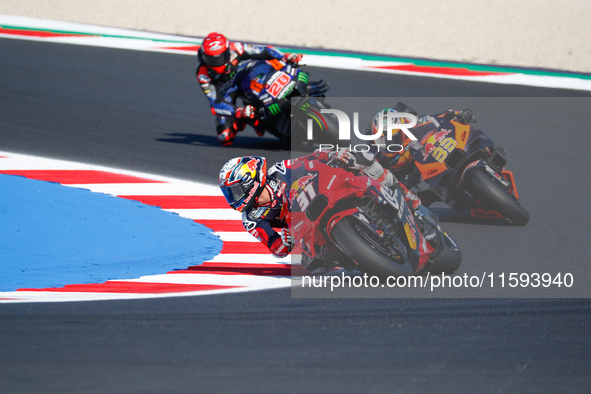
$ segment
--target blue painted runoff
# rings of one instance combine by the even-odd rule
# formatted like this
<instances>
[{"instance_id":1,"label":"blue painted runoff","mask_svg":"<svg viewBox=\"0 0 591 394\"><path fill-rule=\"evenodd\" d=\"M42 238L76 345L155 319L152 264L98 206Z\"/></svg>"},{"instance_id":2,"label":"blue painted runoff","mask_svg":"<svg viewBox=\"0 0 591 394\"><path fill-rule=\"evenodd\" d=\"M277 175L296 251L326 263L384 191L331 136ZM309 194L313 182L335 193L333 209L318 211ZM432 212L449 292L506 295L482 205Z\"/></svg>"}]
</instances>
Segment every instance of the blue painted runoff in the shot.
<instances>
[{"instance_id":1,"label":"blue painted runoff","mask_svg":"<svg viewBox=\"0 0 591 394\"><path fill-rule=\"evenodd\" d=\"M0 291L12 291L24 288L38 288L59 287L69 284L101 283L113 279L131 279L146 275L162 274L175 269L181 269L207 261L219 253L222 247L222 241L204 226L172 213L137 202L53 183L28 179L18 176L0 175Z\"/></svg>"}]
</instances>

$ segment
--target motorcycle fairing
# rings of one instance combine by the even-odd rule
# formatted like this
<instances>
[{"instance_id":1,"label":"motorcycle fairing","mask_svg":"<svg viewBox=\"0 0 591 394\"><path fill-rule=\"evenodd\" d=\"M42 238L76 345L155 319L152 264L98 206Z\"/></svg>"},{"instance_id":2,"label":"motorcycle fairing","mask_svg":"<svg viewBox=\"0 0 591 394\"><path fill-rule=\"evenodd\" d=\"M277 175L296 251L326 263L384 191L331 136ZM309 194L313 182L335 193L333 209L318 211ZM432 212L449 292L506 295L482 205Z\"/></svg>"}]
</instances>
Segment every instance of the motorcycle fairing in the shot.
<instances>
[{"instance_id":1,"label":"motorcycle fairing","mask_svg":"<svg viewBox=\"0 0 591 394\"><path fill-rule=\"evenodd\" d=\"M260 127L279 138L284 140L289 138L291 134L291 121L289 104L287 100L296 93L301 96L321 97L331 88L325 81L309 81L309 75L293 66L277 60L252 60L239 66L236 78L240 87L239 93L245 105L249 104L259 108L263 107L273 116L260 119Z\"/></svg>"},{"instance_id":2,"label":"motorcycle fairing","mask_svg":"<svg viewBox=\"0 0 591 394\"><path fill-rule=\"evenodd\" d=\"M510 193L514 195L514 196L519 202L519 195L517 190L516 185L512 171L504 170L502 172L503 177L510 183L509 190Z\"/></svg>"},{"instance_id":3,"label":"motorcycle fairing","mask_svg":"<svg viewBox=\"0 0 591 394\"><path fill-rule=\"evenodd\" d=\"M357 176L341 168L333 168L316 160L303 160L292 163L292 180L290 194L290 200L292 204L292 233L296 239L300 240L298 247L308 256L315 257L326 243L337 244L331 236L336 224L345 219L355 228L366 234L369 243L374 242L391 246L391 254L400 249L400 256L411 263L414 272L418 272L427 268L434 249L423 236L418 222L406 203L403 193L397 189L393 191L375 180L364 176ZM369 220L368 212L363 211L370 200L379 206L379 215L387 215L389 224ZM310 215L310 209L316 210ZM318 210L314 207L318 203ZM400 246L395 246L397 241ZM304 202L304 196L308 201Z\"/></svg>"},{"instance_id":4,"label":"motorcycle fairing","mask_svg":"<svg viewBox=\"0 0 591 394\"><path fill-rule=\"evenodd\" d=\"M423 178L429 185L429 189L436 193L442 200L446 200L449 187L454 182L461 183L456 171L463 168L465 162L469 162L475 154L488 147L494 146L494 142L481 130L474 129L470 126L451 120L441 119L439 128L432 127L420 140L420 149L413 149L412 152L415 163ZM464 173L461 177L462 181L471 178ZM436 135L445 131L445 134Z\"/></svg>"},{"instance_id":5,"label":"motorcycle fairing","mask_svg":"<svg viewBox=\"0 0 591 394\"><path fill-rule=\"evenodd\" d=\"M418 130L412 129L413 133L420 138L420 148L416 148L411 151L417 167L425 180L439 175L448 170L446 160L455 149L464 150L471 136L471 127L452 120L440 119L438 128L434 123L429 122L425 124Z\"/></svg>"}]
</instances>

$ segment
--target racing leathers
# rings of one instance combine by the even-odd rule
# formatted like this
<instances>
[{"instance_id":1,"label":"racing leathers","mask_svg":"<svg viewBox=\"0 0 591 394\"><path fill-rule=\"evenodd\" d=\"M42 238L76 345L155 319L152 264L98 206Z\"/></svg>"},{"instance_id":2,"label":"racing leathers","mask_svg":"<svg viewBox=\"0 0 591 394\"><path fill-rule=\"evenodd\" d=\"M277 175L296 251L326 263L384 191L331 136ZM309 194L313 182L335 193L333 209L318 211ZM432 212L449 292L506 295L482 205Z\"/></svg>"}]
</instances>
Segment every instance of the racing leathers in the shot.
<instances>
[{"instance_id":1,"label":"racing leathers","mask_svg":"<svg viewBox=\"0 0 591 394\"><path fill-rule=\"evenodd\" d=\"M346 149L342 149L329 155L330 159L338 160L346 164L349 168L360 171L365 175L382 183L383 185L392 189L396 188L400 189L404 196L407 203L413 212L417 210L422 205L417 195L408 189L404 184L400 183L395 175L381 164L377 156L369 152L357 152L353 153Z\"/></svg>"},{"instance_id":2,"label":"racing leathers","mask_svg":"<svg viewBox=\"0 0 591 394\"><path fill-rule=\"evenodd\" d=\"M196 73L197 80L210 103L211 111L215 118L218 140L224 145L231 145L238 131L243 130L249 120L253 120L252 125L260 136L265 130L258 130L254 114L244 114L244 110L236 106L236 101L239 91L240 75L245 67L245 61L254 59L273 60L284 60L284 54L272 47L265 47L232 42L230 46L231 55L223 73L218 73L207 66L203 59L202 53L198 52L198 63Z\"/></svg>"},{"instance_id":3,"label":"racing leathers","mask_svg":"<svg viewBox=\"0 0 591 394\"><path fill-rule=\"evenodd\" d=\"M243 228L269 248L270 252L277 257L284 257L288 255L293 246L287 239L282 239L281 234L276 232L273 228L279 228L289 230L288 225L291 219L289 194L291 182L291 160L284 160L276 163L267 170L267 180L264 186L270 197L270 201L262 206L257 202L249 209L242 212Z\"/></svg>"},{"instance_id":4,"label":"racing leathers","mask_svg":"<svg viewBox=\"0 0 591 394\"><path fill-rule=\"evenodd\" d=\"M251 234L269 248L270 252L277 257L286 257L295 245L289 233L289 224L291 220L290 206L292 197L290 191L292 181L291 177L292 161L286 160L274 164L267 172L267 181L264 188L269 192L270 201L262 206L257 202L250 208L242 212L243 227ZM310 155L296 160L318 160L325 163L337 161L345 169L362 173L381 182L388 187L402 187L407 202L414 211L420 204L418 198L397 182L392 173L382 167L373 157L359 153L355 154L343 150L335 152L317 151ZM323 251L315 259L309 258L306 254L302 254L302 267L311 271L326 269L329 263L327 258L331 251ZM274 229L282 229L279 233Z\"/></svg>"}]
</instances>

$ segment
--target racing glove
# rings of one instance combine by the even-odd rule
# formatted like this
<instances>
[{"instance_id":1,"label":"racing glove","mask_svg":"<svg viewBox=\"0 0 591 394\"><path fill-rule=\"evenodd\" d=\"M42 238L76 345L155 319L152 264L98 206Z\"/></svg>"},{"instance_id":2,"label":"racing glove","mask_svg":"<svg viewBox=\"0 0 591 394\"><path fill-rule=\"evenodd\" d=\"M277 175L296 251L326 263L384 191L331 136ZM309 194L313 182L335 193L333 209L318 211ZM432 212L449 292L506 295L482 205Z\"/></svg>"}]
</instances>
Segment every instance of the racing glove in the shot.
<instances>
[{"instance_id":1,"label":"racing glove","mask_svg":"<svg viewBox=\"0 0 591 394\"><path fill-rule=\"evenodd\" d=\"M375 158L373 154L366 152L357 152L353 155L355 156L354 167L359 170L365 175L380 182L387 187L391 187L399 182L398 181L391 172L384 168Z\"/></svg>"},{"instance_id":2,"label":"racing glove","mask_svg":"<svg viewBox=\"0 0 591 394\"><path fill-rule=\"evenodd\" d=\"M295 244L294 238L293 237L290 232L289 228L283 228L280 233L280 237L281 241L283 244L288 250L289 253L293 248Z\"/></svg>"},{"instance_id":3,"label":"racing glove","mask_svg":"<svg viewBox=\"0 0 591 394\"><path fill-rule=\"evenodd\" d=\"M244 107L240 107L236 109L235 114L236 119L254 120L256 116L256 111L255 107L251 105L248 105Z\"/></svg>"},{"instance_id":4,"label":"racing glove","mask_svg":"<svg viewBox=\"0 0 591 394\"><path fill-rule=\"evenodd\" d=\"M395 176L389 170L385 169L376 161L371 166L364 169L362 171L365 175L380 182L385 186L391 188L399 183Z\"/></svg>"},{"instance_id":5,"label":"racing glove","mask_svg":"<svg viewBox=\"0 0 591 394\"><path fill-rule=\"evenodd\" d=\"M472 111L468 109L467 109L460 111L455 115L454 119L460 123L466 125L470 123L473 120L474 116Z\"/></svg>"},{"instance_id":6,"label":"racing glove","mask_svg":"<svg viewBox=\"0 0 591 394\"><path fill-rule=\"evenodd\" d=\"M329 152L327 157L329 161L336 162L338 165L346 167L354 167L356 162L355 157L348 149L344 148L337 151L333 151Z\"/></svg>"},{"instance_id":7,"label":"racing glove","mask_svg":"<svg viewBox=\"0 0 591 394\"><path fill-rule=\"evenodd\" d=\"M298 65L301 60L303 56L303 55L295 53L290 53L292 54L286 54L283 59L286 63L296 66Z\"/></svg>"}]
</instances>

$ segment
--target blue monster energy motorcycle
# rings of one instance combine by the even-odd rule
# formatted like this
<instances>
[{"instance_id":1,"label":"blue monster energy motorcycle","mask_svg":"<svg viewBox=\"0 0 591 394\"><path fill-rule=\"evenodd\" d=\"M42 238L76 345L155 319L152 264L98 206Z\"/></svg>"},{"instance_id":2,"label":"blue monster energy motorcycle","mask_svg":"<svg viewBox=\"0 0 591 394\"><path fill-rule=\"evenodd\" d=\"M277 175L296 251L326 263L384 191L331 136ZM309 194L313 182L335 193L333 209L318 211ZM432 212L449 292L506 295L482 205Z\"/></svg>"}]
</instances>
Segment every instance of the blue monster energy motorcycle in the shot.
<instances>
[{"instance_id":1,"label":"blue monster energy motorcycle","mask_svg":"<svg viewBox=\"0 0 591 394\"><path fill-rule=\"evenodd\" d=\"M324 97L330 86L324 81L310 81L308 73L301 71L298 67L279 60L251 60L240 67L238 73L242 73L239 85L240 91L238 95L246 105L251 105L255 107L259 116L252 126L259 131L263 130L282 140L290 141L292 134L292 121L303 133L306 127L305 120L312 115L319 114L322 109L328 108L322 101L315 98ZM335 119L325 115L324 120L326 128L336 133L338 129Z\"/></svg>"}]
</instances>

